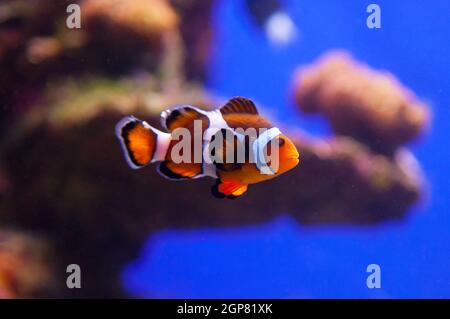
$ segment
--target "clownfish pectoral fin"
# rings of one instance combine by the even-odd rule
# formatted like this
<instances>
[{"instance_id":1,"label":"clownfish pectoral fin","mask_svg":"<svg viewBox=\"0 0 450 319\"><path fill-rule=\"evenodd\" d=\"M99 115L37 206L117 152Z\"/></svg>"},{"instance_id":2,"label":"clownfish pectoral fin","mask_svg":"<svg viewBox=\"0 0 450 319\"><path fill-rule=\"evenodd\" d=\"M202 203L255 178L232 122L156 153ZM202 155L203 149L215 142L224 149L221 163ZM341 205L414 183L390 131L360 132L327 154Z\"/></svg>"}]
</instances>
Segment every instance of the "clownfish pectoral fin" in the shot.
<instances>
[{"instance_id":1,"label":"clownfish pectoral fin","mask_svg":"<svg viewBox=\"0 0 450 319\"><path fill-rule=\"evenodd\" d=\"M162 176L168 179L173 180L178 180L193 179L198 178L203 176L202 167L202 163L175 163L171 161L164 161L159 164L158 171Z\"/></svg>"},{"instance_id":2,"label":"clownfish pectoral fin","mask_svg":"<svg viewBox=\"0 0 450 319\"><path fill-rule=\"evenodd\" d=\"M213 195L218 198L225 198L234 199L241 196L247 191L248 185L233 181L222 181L218 179L211 189Z\"/></svg>"},{"instance_id":3,"label":"clownfish pectoral fin","mask_svg":"<svg viewBox=\"0 0 450 319\"><path fill-rule=\"evenodd\" d=\"M133 116L129 116L123 118L116 126L116 134L120 141L124 152L125 157L130 167L135 169L143 167L156 160L160 160L165 157L170 138L169 134L160 131L152 127L144 121L139 120Z\"/></svg>"},{"instance_id":4,"label":"clownfish pectoral fin","mask_svg":"<svg viewBox=\"0 0 450 319\"><path fill-rule=\"evenodd\" d=\"M188 126L192 121L197 120L203 120L207 121L208 119L205 112L196 108L192 106L186 105L178 106L168 110L161 112L161 125L166 128L170 133L177 128L184 127Z\"/></svg>"},{"instance_id":5,"label":"clownfish pectoral fin","mask_svg":"<svg viewBox=\"0 0 450 319\"><path fill-rule=\"evenodd\" d=\"M257 115L258 113L257 109L254 103L249 99L242 97L235 97L231 99L221 108L220 109L220 113L221 111L222 115L234 113L240 113L253 114Z\"/></svg>"},{"instance_id":6,"label":"clownfish pectoral fin","mask_svg":"<svg viewBox=\"0 0 450 319\"><path fill-rule=\"evenodd\" d=\"M223 171L233 171L241 168L242 165L245 161L247 155L243 144L232 130L228 129L221 129L214 134L211 138L209 145L209 150L213 164L219 169Z\"/></svg>"}]
</instances>

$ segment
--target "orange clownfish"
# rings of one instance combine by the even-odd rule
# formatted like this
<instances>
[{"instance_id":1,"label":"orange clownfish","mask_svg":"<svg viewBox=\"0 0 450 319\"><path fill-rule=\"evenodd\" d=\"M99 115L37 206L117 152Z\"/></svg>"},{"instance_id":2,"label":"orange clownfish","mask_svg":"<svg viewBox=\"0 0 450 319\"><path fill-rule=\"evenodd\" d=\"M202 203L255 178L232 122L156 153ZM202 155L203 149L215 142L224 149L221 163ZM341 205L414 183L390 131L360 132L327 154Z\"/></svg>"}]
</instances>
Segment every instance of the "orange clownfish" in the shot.
<instances>
[{"instance_id":1,"label":"orange clownfish","mask_svg":"<svg viewBox=\"0 0 450 319\"><path fill-rule=\"evenodd\" d=\"M215 178L216 182L212 188L212 194L219 198L237 198L246 192L249 184L253 184L273 178L296 167L299 162L299 154L293 142L265 119L259 115L256 106L251 100L241 97L235 97L218 110L206 111L189 105L177 106L161 113L161 124L168 132L163 132L132 116L125 117L116 126L116 134L121 143L127 162L131 168L137 169L154 162L159 162L158 171L161 175L171 180L195 179L206 176Z\"/></svg>"}]
</instances>

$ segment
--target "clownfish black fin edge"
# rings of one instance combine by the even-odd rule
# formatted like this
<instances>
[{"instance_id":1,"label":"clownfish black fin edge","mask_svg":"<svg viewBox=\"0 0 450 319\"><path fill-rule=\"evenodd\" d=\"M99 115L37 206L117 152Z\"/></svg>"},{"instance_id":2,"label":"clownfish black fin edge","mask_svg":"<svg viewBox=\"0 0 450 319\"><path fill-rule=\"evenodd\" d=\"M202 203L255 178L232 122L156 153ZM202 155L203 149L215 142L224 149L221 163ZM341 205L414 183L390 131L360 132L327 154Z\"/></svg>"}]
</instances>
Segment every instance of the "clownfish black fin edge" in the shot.
<instances>
[{"instance_id":1,"label":"clownfish black fin edge","mask_svg":"<svg viewBox=\"0 0 450 319\"><path fill-rule=\"evenodd\" d=\"M206 112L195 107L187 105L180 105L182 106L177 106L165 111L161 112L161 124L167 131L171 132L177 128L181 127L185 127L193 121L196 120L207 119Z\"/></svg>"},{"instance_id":2,"label":"clownfish black fin edge","mask_svg":"<svg viewBox=\"0 0 450 319\"><path fill-rule=\"evenodd\" d=\"M201 164L187 164L181 163L177 164L171 161L167 160L161 162L158 166L157 170L160 175L170 180L176 181L192 179L196 179L204 176L203 173Z\"/></svg>"},{"instance_id":3,"label":"clownfish black fin edge","mask_svg":"<svg viewBox=\"0 0 450 319\"><path fill-rule=\"evenodd\" d=\"M220 179L217 179L215 184L211 186L211 192L213 196L219 199L222 199L226 197L226 195L220 192L219 193L218 187L221 182Z\"/></svg>"},{"instance_id":4,"label":"clownfish black fin edge","mask_svg":"<svg viewBox=\"0 0 450 319\"><path fill-rule=\"evenodd\" d=\"M222 115L236 113L240 113L253 114L257 115L259 114L254 102L249 99L242 97L235 97L231 99L230 99L225 105L220 108L220 113L221 111Z\"/></svg>"}]
</instances>

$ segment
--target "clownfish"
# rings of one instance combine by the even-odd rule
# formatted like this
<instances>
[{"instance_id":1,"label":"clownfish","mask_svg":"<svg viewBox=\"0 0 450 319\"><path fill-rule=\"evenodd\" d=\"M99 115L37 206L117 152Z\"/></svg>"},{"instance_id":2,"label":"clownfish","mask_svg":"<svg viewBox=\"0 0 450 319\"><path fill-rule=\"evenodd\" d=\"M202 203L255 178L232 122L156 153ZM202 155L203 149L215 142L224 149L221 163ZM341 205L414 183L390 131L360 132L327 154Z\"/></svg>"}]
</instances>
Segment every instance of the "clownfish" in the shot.
<instances>
[{"instance_id":1,"label":"clownfish","mask_svg":"<svg viewBox=\"0 0 450 319\"><path fill-rule=\"evenodd\" d=\"M127 162L131 168L138 169L155 162L159 162L158 171L160 175L171 180L179 180L194 179L207 176L217 179L212 188L212 194L219 198L229 198L233 199L242 195L247 191L248 185L271 179L296 167L299 162L299 154L293 142L259 114L255 105L251 100L241 97L234 97L219 109L207 111L188 105L176 106L161 113L161 124L166 133L133 116L127 116L120 120L116 126L116 134L120 142ZM253 134L244 134L248 131L256 132Z\"/></svg>"}]
</instances>

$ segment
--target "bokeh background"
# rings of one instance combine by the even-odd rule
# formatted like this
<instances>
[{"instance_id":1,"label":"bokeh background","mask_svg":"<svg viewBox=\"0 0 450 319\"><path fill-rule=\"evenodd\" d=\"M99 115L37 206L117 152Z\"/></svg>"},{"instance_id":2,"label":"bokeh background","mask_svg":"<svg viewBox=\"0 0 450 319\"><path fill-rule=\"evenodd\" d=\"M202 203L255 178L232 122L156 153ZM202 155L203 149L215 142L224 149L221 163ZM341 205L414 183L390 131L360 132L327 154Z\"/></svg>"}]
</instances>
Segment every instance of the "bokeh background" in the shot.
<instances>
[{"instance_id":1,"label":"bokeh background","mask_svg":"<svg viewBox=\"0 0 450 319\"><path fill-rule=\"evenodd\" d=\"M0 212L0 289L5 297L39 296L78 297L220 298L450 298L449 166L450 96L450 43L445 40L450 30L450 7L446 0L351 1L270 0L154 1L127 1L144 7L166 2L157 13L165 18L142 30L129 21L141 21L130 13L130 20L105 13L114 6L97 9L91 4L91 16L81 18L90 40L72 43L64 30L65 5L44 1L53 8L53 21L40 36L27 29L19 43L30 43L35 36L56 38L60 43L46 46L43 52L59 52L49 55L27 49L27 45L5 46L2 67L2 134ZM113 134L114 122L126 113L140 114L156 124L159 111L180 102L215 108L230 97L239 95L253 98L270 119L298 135L301 156L306 154L296 172L271 184L255 185L247 197L228 203L212 199L208 188L211 181L175 183L162 180L153 167L137 172L127 169ZM414 94L412 100L420 100L429 115L428 123L400 147L412 151L417 168L399 178L400 191L378 190L353 185L351 167L313 171L322 165L314 145L340 138L327 114L307 115L294 97L299 85L295 78L304 65L313 65L319 56L338 48L375 70L387 70ZM370 159L381 159L397 176L404 167L397 163L393 152L384 153L350 134L344 134ZM76 292L65 288L65 264L80 263L83 275L83 288ZM382 29L366 28L366 6L376 2L381 8ZM366 288L366 266L375 263L381 266L381 289ZM21 29L26 18L10 18L3 10L1 30ZM172 7L178 18L177 27L171 27L165 5ZM125 42L127 33L115 33L122 28L132 32L137 41ZM339 160L331 156L323 161L339 168ZM116 12L132 11L132 4ZM354 190L341 196L338 189ZM31 63L29 54L40 62Z\"/></svg>"}]
</instances>

